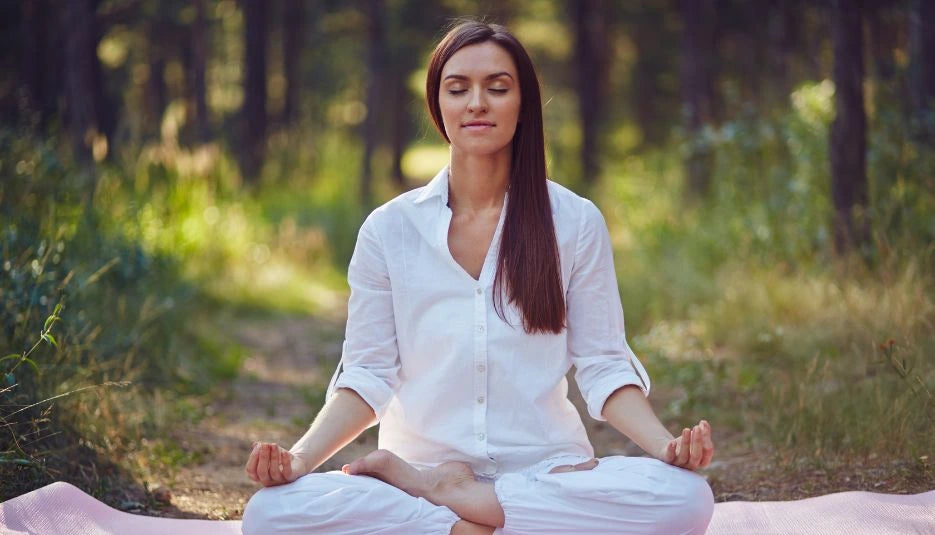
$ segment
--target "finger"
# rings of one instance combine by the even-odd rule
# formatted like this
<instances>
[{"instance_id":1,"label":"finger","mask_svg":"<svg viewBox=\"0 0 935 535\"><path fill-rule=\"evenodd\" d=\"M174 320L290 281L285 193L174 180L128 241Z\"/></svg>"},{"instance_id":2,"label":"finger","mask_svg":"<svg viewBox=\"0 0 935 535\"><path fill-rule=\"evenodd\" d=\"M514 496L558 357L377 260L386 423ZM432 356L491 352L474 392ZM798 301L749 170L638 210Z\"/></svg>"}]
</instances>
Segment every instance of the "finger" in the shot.
<instances>
[{"instance_id":1,"label":"finger","mask_svg":"<svg viewBox=\"0 0 935 535\"><path fill-rule=\"evenodd\" d=\"M703 432L700 425L693 426L691 433L690 458L688 468L693 470L697 469L703 457L703 447L702 436Z\"/></svg>"},{"instance_id":2,"label":"finger","mask_svg":"<svg viewBox=\"0 0 935 535\"><path fill-rule=\"evenodd\" d=\"M677 449L678 454L675 465L683 467L688 463L690 452L690 443L691 433L689 428L684 428L681 435Z\"/></svg>"},{"instance_id":3,"label":"finger","mask_svg":"<svg viewBox=\"0 0 935 535\"><path fill-rule=\"evenodd\" d=\"M595 458L590 459L590 460L574 465L574 470L579 471L584 471L591 470L598 466L599 461Z\"/></svg>"},{"instance_id":4,"label":"finger","mask_svg":"<svg viewBox=\"0 0 935 535\"><path fill-rule=\"evenodd\" d=\"M703 449L704 455L701 464L702 467L707 467L710 463L713 457L714 451L714 446L712 436L712 432L710 424L706 421L701 421L704 425L704 442Z\"/></svg>"},{"instance_id":5,"label":"finger","mask_svg":"<svg viewBox=\"0 0 935 535\"><path fill-rule=\"evenodd\" d=\"M252 481L259 482L256 471L257 471L257 467L258 457L257 453L258 449L258 444L254 442L254 444L245 467L245 471L247 475Z\"/></svg>"},{"instance_id":6,"label":"finger","mask_svg":"<svg viewBox=\"0 0 935 535\"><path fill-rule=\"evenodd\" d=\"M269 450L269 476L272 481L278 484L284 482L282 472L282 468L280 464L280 451L281 449L278 445L272 444Z\"/></svg>"},{"instance_id":7,"label":"finger","mask_svg":"<svg viewBox=\"0 0 935 535\"><path fill-rule=\"evenodd\" d=\"M282 476L288 481L292 481L292 454L285 450L283 450L279 457L279 462L282 466Z\"/></svg>"},{"instance_id":8,"label":"finger","mask_svg":"<svg viewBox=\"0 0 935 535\"><path fill-rule=\"evenodd\" d=\"M677 456L677 451L678 439L674 438L668 443L665 453L665 462L672 464Z\"/></svg>"},{"instance_id":9,"label":"finger","mask_svg":"<svg viewBox=\"0 0 935 535\"><path fill-rule=\"evenodd\" d=\"M258 478L264 486L269 486L272 482L269 477L269 445L264 443L260 445L260 447L257 453L258 457L257 467L256 470Z\"/></svg>"},{"instance_id":10,"label":"finger","mask_svg":"<svg viewBox=\"0 0 935 535\"><path fill-rule=\"evenodd\" d=\"M559 473L563 473L575 471L575 468L571 465L560 465L553 468L549 471L550 474Z\"/></svg>"}]
</instances>

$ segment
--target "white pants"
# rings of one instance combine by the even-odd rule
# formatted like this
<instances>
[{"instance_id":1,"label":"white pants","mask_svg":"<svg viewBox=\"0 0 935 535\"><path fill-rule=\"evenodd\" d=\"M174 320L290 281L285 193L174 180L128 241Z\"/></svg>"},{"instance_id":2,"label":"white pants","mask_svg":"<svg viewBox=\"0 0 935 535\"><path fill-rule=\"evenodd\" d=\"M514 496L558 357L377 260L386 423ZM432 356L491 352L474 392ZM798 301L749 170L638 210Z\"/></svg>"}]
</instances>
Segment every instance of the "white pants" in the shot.
<instances>
[{"instance_id":1,"label":"white pants","mask_svg":"<svg viewBox=\"0 0 935 535\"><path fill-rule=\"evenodd\" d=\"M547 460L516 473L504 474L494 481L496 495L505 513L505 526L494 533L506 535L535 534L703 534L713 513L713 495L705 479L695 473L649 458L614 456L603 458L594 470L548 474L551 467L585 461L584 457L572 456ZM244 512L242 528L245 535L262 534L397 535L447 535L459 518L449 509L412 496L386 483L366 476L351 476L336 471L307 475L290 484L262 489L251 498Z\"/></svg>"}]
</instances>

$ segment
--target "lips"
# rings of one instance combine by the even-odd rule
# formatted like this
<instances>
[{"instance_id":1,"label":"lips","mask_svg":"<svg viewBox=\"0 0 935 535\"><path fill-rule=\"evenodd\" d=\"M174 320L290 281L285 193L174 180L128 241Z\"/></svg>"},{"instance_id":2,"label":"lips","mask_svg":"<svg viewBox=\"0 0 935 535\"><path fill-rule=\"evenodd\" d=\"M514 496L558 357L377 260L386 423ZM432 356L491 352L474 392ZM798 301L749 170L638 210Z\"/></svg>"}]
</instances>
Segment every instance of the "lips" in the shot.
<instances>
[{"instance_id":1,"label":"lips","mask_svg":"<svg viewBox=\"0 0 935 535\"><path fill-rule=\"evenodd\" d=\"M487 130L494 127L494 123L487 121L470 121L463 124L462 127L470 131L482 131Z\"/></svg>"}]
</instances>

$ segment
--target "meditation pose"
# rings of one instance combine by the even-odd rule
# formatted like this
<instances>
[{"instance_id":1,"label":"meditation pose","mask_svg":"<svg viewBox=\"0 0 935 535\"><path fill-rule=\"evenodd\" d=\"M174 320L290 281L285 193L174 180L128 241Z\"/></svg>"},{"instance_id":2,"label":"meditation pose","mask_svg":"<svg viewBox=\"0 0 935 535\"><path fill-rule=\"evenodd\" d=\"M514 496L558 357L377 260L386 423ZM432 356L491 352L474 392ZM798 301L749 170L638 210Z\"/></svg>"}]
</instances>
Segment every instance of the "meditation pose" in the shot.
<instances>
[{"instance_id":1,"label":"meditation pose","mask_svg":"<svg viewBox=\"0 0 935 535\"><path fill-rule=\"evenodd\" d=\"M264 487L250 499L243 516L244 534L313 533L336 535L703 533L713 513L713 495L705 479L693 471L708 466L714 451L710 425L704 420L673 437L660 422L647 400L651 381L627 343L608 230L599 209L590 201L547 179L540 88L531 60L517 39L500 25L466 21L452 28L436 47L428 67L426 94L430 116L450 147L450 161L426 186L404 193L372 212L362 225L347 275L351 291L342 359L323 406L307 433L289 450L272 443L257 443L249 456L245 473ZM608 423L646 451L650 457L613 456L596 459L578 411L567 398L566 373L572 368L591 417ZM329 473L312 473L346 444L379 421L379 449Z\"/></svg>"}]
</instances>

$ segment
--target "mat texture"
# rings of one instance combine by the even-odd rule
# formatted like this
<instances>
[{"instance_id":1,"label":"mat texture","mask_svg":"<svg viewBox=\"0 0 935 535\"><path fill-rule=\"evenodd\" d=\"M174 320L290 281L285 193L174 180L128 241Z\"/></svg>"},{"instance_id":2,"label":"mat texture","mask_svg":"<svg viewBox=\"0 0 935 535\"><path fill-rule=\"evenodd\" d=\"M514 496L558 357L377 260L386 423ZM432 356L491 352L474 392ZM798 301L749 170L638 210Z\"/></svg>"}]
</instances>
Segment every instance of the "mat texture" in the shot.
<instances>
[{"instance_id":1,"label":"mat texture","mask_svg":"<svg viewBox=\"0 0 935 535\"><path fill-rule=\"evenodd\" d=\"M728 502L716 504L714 516L707 532L711 535L740 534L835 534L858 535L911 534L935 534L935 491L912 495L894 495L863 492L844 492L796 501L778 502ZM136 535L223 535L240 533L240 521L181 520L140 516L122 512L105 505L68 483L58 482L0 504L0 534L77 535L129 534Z\"/></svg>"}]
</instances>

